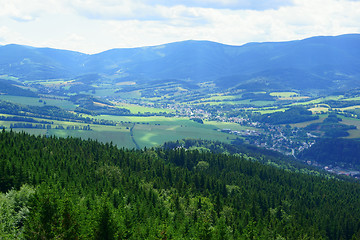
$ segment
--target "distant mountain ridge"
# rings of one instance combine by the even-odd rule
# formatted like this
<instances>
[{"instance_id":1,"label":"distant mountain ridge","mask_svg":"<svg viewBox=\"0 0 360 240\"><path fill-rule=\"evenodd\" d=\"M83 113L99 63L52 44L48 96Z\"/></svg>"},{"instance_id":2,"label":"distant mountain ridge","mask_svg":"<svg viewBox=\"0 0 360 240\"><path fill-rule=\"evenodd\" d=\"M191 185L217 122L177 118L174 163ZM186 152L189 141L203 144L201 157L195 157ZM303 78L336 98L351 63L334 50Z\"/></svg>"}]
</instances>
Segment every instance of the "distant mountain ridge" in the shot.
<instances>
[{"instance_id":1,"label":"distant mountain ridge","mask_svg":"<svg viewBox=\"0 0 360 240\"><path fill-rule=\"evenodd\" d=\"M99 74L105 76L117 76L117 81L128 80L139 82L154 80L173 79L190 80L196 82L214 81L219 87L232 88L265 88L280 89L284 88L299 89L346 89L360 86L360 34L347 34L333 37L325 36L285 42L250 43L240 46L233 46L207 41L184 41L149 47L114 49L91 55L71 51L46 48L37 48L13 44L0 46L0 75L7 75L17 77L21 80L52 79L61 78L75 78L80 75L93 74Z\"/></svg>"}]
</instances>

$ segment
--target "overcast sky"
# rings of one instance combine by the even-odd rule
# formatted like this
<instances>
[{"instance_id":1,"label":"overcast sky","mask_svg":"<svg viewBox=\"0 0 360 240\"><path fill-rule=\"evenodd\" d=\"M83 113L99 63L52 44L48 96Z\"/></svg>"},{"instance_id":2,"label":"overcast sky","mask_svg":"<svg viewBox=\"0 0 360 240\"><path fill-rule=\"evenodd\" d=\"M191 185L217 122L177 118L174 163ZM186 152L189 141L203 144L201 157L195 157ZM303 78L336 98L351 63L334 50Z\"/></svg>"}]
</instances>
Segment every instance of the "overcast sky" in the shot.
<instances>
[{"instance_id":1,"label":"overcast sky","mask_svg":"<svg viewBox=\"0 0 360 240\"><path fill-rule=\"evenodd\" d=\"M148 46L191 39L196 40L207 40L234 45L240 45L250 42L281 41L300 39L321 35L337 35L349 33L360 33L360 0L210 0L74 0L0 0L0 45L13 43L41 47L48 47L73 50L88 53L95 53L114 48Z\"/></svg>"}]
</instances>

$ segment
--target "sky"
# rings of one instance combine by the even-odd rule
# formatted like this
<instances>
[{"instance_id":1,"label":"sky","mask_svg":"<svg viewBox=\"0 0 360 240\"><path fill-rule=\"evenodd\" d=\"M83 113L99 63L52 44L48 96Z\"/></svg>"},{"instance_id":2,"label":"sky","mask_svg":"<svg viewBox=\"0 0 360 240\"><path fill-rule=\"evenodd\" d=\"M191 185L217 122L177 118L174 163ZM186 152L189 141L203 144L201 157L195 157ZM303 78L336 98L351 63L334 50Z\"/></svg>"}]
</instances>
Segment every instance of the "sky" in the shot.
<instances>
[{"instance_id":1,"label":"sky","mask_svg":"<svg viewBox=\"0 0 360 240\"><path fill-rule=\"evenodd\" d=\"M233 45L242 45L249 42L260 42L296 40L314 36L331 36L352 33L360 33L360 0L209 0L73 0L0 0L0 46L13 43L39 47L47 47L71 50L92 54L114 48L127 48L160 45L166 43L187 40L208 40Z\"/></svg>"}]
</instances>

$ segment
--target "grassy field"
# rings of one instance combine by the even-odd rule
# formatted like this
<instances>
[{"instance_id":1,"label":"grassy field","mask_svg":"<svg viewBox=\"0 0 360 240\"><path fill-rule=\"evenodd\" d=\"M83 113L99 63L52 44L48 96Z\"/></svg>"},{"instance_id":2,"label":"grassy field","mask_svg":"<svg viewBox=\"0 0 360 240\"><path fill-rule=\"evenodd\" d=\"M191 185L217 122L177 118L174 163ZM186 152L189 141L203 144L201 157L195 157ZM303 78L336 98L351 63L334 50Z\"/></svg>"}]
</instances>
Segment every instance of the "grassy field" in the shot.
<instances>
[{"instance_id":1,"label":"grassy field","mask_svg":"<svg viewBox=\"0 0 360 240\"><path fill-rule=\"evenodd\" d=\"M342 100L343 96L329 96L327 97L314 99L309 101L299 102L292 103L291 105L307 105L316 104L320 104L325 101L334 100Z\"/></svg>"},{"instance_id":2,"label":"grassy field","mask_svg":"<svg viewBox=\"0 0 360 240\"><path fill-rule=\"evenodd\" d=\"M230 129L234 131L250 130L254 130L255 128L250 127L246 126L242 126L238 124L229 122L225 122L209 121L204 121L204 125L208 125L213 127L215 129L220 129L218 130L225 129Z\"/></svg>"},{"instance_id":3,"label":"grassy field","mask_svg":"<svg viewBox=\"0 0 360 240\"><path fill-rule=\"evenodd\" d=\"M357 127L357 129L351 130L348 131L350 135L346 138L360 138L360 120L358 119L350 118L341 116L341 118L344 120L341 123L349 125L353 125Z\"/></svg>"},{"instance_id":4,"label":"grassy field","mask_svg":"<svg viewBox=\"0 0 360 240\"><path fill-rule=\"evenodd\" d=\"M329 115L325 114L321 114L323 115L319 115L319 119L305 122L298 123L294 124L290 124L291 127L303 128L313 123L318 123L323 122L323 120Z\"/></svg>"},{"instance_id":5,"label":"grassy field","mask_svg":"<svg viewBox=\"0 0 360 240\"><path fill-rule=\"evenodd\" d=\"M351 98L345 98L341 100L343 101L356 101L360 100L360 97L353 97Z\"/></svg>"},{"instance_id":6,"label":"grassy field","mask_svg":"<svg viewBox=\"0 0 360 240\"><path fill-rule=\"evenodd\" d=\"M343 108L333 108L340 111L345 111L349 110L360 109L360 105L356 105L352 106Z\"/></svg>"},{"instance_id":7,"label":"grassy field","mask_svg":"<svg viewBox=\"0 0 360 240\"><path fill-rule=\"evenodd\" d=\"M321 113L323 112L324 113L328 112L329 108L322 106L318 106L313 108L307 109L310 111L314 114Z\"/></svg>"},{"instance_id":8,"label":"grassy field","mask_svg":"<svg viewBox=\"0 0 360 240\"><path fill-rule=\"evenodd\" d=\"M145 147L151 147L160 145L167 141L180 140L186 138L214 140L229 142L237 136L221 132L221 129L241 130L250 129L249 127L243 127L234 123L223 123L212 121L205 122L205 124L201 124L185 118L146 117L120 117L103 115L98 118L118 121L118 125L114 126L100 125L90 124L92 131L78 130L70 130L66 129L69 126L74 126L83 127L88 124L60 121L53 121L52 129L39 129L17 128L13 130L19 132L24 131L31 134L40 135L54 135L58 137L80 137L83 139L95 139L101 142L109 142L111 141L119 147L134 148L136 147L134 140L141 148ZM9 129L12 122L4 121L0 121L0 125L2 125ZM131 126L134 126L133 131L133 139L130 132ZM58 126L63 126L65 129L54 129ZM36 119L39 120L46 120L44 119Z\"/></svg>"},{"instance_id":9,"label":"grassy field","mask_svg":"<svg viewBox=\"0 0 360 240\"><path fill-rule=\"evenodd\" d=\"M219 94L216 94L208 98L201 99L201 101L216 101L231 100L236 98L240 98L241 96L242 95L236 96L231 95L231 96Z\"/></svg>"},{"instance_id":10,"label":"grassy field","mask_svg":"<svg viewBox=\"0 0 360 240\"><path fill-rule=\"evenodd\" d=\"M289 108L270 109L265 109L267 108L263 109L256 110L256 112L260 112L262 114L267 114L277 112L283 112Z\"/></svg>"},{"instance_id":11,"label":"grassy field","mask_svg":"<svg viewBox=\"0 0 360 240\"><path fill-rule=\"evenodd\" d=\"M96 96L102 97L105 96L110 96L115 95L115 91L118 89L110 88L105 88L101 89L97 89L95 90L96 94Z\"/></svg>"},{"instance_id":12,"label":"grassy field","mask_svg":"<svg viewBox=\"0 0 360 240\"><path fill-rule=\"evenodd\" d=\"M199 139L216 140L226 142L230 142L231 139L235 139L235 135L232 135L218 131L210 129L205 128L188 126L168 125L142 125L136 124L133 130L135 140L142 149L145 146L154 146L162 144L167 141L173 141L182 139L187 138Z\"/></svg>"},{"instance_id":13,"label":"grassy field","mask_svg":"<svg viewBox=\"0 0 360 240\"><path fill-rule=\"evenodd\" d=\"M25 105L36 106L45 106L44 101L46 102L46 105L55 106L60 107L66 110L73 110L77 107L73 103L67 100L56 99L44 98L26 97L16 96L4 95L0 95L0 100L10 101L14 103ZM43 100L40 103L39 100Z\"/></svg>"},{"instance_id":14,"label":"grassy field","mask_svg":"<svg viewBox=\"0 0 360 240\"><path fill-rule=\"evenodd\" d=\"M188 119L189 118L177 118L173 117L155 116L146 117L128 116L118 116L104 115L100 115L102 116L97 116L94 118L109 120L121 122L144 123L166 125L171 125L169 126L177 125L181 126L182 125L188 127L192 126L194 127L211 128L211 126L206 126Z\"/></svg>"},{"instance_id":15,"label":"grassy field","mask_svg":"<svg viewBox=\"0 0 360 240\"><path fill-rule=\"evenodd\" d=\"M125 82L119 82L115 84L118 86L125 86L134 85L137 83L132 81L127 81Z\"/></svg>"},{"instance_id":16,"label":"grassy field","mask_svg":"<svg viewBox=\"0 0 360 240\"><path fill-rule=\"evenodd\" d=\"M130 148L134 148L136 147L132 141L130 135L130 131L124 128L120 129L115 127L105 126L107 127L93 127L93 131L73 130L61 130L53 129L48 132L50 135L54 135L60 137L80 137L83 139L95 139L101 142L112 142L120 147Z\"/></svg>"}]
</instances>

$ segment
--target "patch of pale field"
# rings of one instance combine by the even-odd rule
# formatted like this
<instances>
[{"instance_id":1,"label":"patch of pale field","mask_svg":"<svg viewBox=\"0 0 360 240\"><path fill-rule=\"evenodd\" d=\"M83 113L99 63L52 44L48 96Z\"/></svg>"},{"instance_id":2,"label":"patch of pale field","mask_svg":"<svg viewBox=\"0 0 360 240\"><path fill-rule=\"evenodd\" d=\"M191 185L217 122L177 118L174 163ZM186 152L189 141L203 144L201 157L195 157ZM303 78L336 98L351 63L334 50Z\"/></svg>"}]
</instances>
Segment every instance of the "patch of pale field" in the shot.
<instances>
[{"instance_id":1,"label":"patch of pale field","mask_svg":"<svg viewBox=\"0 0 360 240\"><path fill-rule=\"evenodd\" d=\"M325 101L334 100L338 100L342 99L343 96L329 96L327 97L314 99L309 101L303 102L297 102L290 104L293 105L305 105L316 104L320 104Z\"/></svg>"},{"instance_id":2,"label":"patch of pale field","mask_svg":"<svg viewBox=\"0 0 360 240\"><path fill-rule=\"evenodd\" d=\"M329 108L325 107L317 107L308 109L310 111L314 114L325 112L328 112Z\"/></svg>"},{"instance_id":3,"label":"patch of pale field","mask_svg":"<svg viewBox=\"0 0 360 240\"><path fill-rule=\"evenodd\" d=\"M266 114L278 112L285 112L283 111L287 110L287 108L283 108L281 109L270 109L266 110L268 109L262 110L256 110L256 112L258 112L262 114Z\"/></svg>"},{"instance_id":4,"label":"patch of pale field","mask_svg":"<svg viewBox=\"0 0 360 240\"><path fill-rule=\"evenodd\" d=\"M323 122L323 121L327 116L327 114L321 114L323 115L319 115L319 119L314 120L310 121L302 122L300 123L290 124L291 127L303 128L311 124L315 123L319 123Z\"/></svg>"},{"instance_id":5,"label":"patch of pale field","mask_svg":"<svg viewBox=\"0 0 360 240\"><path fill-rule=\"evenodd\" d=\"M175 112L175 110L171 109L155 108L146 106L142 106L134 104L124 103L119 102L114 102L115 105L121 108L124 108L130 110L130 112L135 114L138 113L147 113L145 112L154 113L167 112L167 113L171 112Z\"/></svg>"},{"instance_id":6,"label":"patch of pale field","mask_svg":"<svg viewBox=\"0 0 360 240\"><path fill-rule=\"evenodd\" d=\"M213 126L213 127L221 130L222 129L230 129L234 131L251 130L257 129L256 128L245 126L243 126L239 124L230 122L226 122L210 121L204 121L205 126L206 125Z\"/></svg>"},{"instance_id":7,"label":"patch of pale field","mask_svg":"<svg viewBox=\"0 0 360 240\"><path fill-rule=\"evenodd\" d=\"M102 103L98 102L93 102L94 105L102 107L112 107L107 104Z\"/></svg>"},{"instance_id":8,"label":"patch of pale field","mask_svg":"<svg viewBox=\"0 0 360 240\"><path fill-rule=\"evenodd\" d=\"M355 101L360 100L360 96L357 97L347 98L342 99L342 101Z\"/></svg>"},{"instance_id":9,"label":"patch of pale field","mask_svg":"<svg viewBox=\"0 0 360 240\"><path fill-rule=\"evenodd\" d=\"M352 110L356 109L360 109L360 105L353 105L355 106L351 106L343 108L333 108L340 111Z\"/></svg>"},{"instance_id":10,"label":"patch of pale field","mask_svg":"<svg viewBox=\"0 0 360 240\"><path fill-rule=\"evenodd\" d=\"M349 134L350 135L344 138L353 139L359 139L360 137L360 130L358 129L354 129L356 130L349 130L348 132Z\"/></svg>"},{"instance_id":11,"label":"patch of pale field","mask_svg":"<svg viewBox=\"0 0 360 240\"><path fill-rule=\"evenodd\" d=\"M217 95L214 95L208 98L201 99L201 101L216 101L231 100L236 98L236 96L228 96L230 95L225 96L221 94Z\"/></svg>"},{"instance_id":12,"label":"patch of pale field","mask_svg":"<svg viewBox=\"0 0 360 240\"><path fill-rule=\"evenodd\" d=\"M125 82L119 82L115 84L118 86L125 86L134 85L137 83L132 81L127 81Z\"/></svg>"},{"instance_id":13,"label":"patch of pale field","mask_svg":"<svg viewBox=\"0 0 360 240\"><path fill-rule=\"evenodd\" d=\"M303 96L302 97L300 96L298 97L282 97L277 99L277 100L282 101L289 100L298 101L308 99L311 97Z\"/></svg>"}]
</instances>

